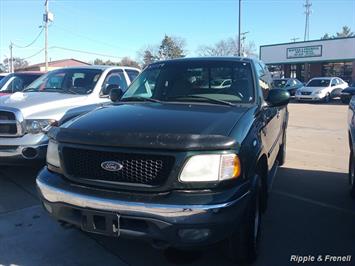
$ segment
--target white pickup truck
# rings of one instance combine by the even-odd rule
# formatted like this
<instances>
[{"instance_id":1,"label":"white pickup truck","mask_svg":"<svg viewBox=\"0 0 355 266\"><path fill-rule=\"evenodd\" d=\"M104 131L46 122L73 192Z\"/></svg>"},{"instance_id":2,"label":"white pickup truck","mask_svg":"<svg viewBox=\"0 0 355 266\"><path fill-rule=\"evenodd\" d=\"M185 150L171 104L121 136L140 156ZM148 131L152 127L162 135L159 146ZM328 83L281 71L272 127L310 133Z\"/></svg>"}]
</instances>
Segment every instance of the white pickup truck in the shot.
<instances>
[{"instance_id":1,"label":"white pickup truck","mask_svg":"<svg viewBox=\"0 0 355 266\"><path fill-rule=\"evenodd\" d=\"M0 97L0 165L8 165L32 163L44 160L46 152L48 140L45 132L53 125L57 124L63 116L67 115L70 109L74 108L80 110L78 107L92 106L106 103L110 101L109 96L111 90L119 88L124 91L135 77L139 74L140 70L135 68L129 67L92 66L88 67L65 68L52 71L42 76L31 84L22 92L18 92L8 96Z\"/></svg>"}]
</instances>

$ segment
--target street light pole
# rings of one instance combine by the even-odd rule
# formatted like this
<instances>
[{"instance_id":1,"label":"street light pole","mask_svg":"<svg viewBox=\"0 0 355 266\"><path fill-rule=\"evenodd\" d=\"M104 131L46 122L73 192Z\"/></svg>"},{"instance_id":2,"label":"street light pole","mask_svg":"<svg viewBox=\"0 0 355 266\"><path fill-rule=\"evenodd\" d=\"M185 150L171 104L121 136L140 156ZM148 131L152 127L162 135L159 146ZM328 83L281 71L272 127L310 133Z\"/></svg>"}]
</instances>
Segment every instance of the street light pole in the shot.
<instances>
[{"instance_id":1,"label":"street light pole","mask_svg":"<svg viewBox=\"0 0 355 266\"><path fill-rule=\"evenodd\" d=\"M241 0L239 0L239 10L238 25L238 56L241 56Z\"/></svg>"}]
</instances>

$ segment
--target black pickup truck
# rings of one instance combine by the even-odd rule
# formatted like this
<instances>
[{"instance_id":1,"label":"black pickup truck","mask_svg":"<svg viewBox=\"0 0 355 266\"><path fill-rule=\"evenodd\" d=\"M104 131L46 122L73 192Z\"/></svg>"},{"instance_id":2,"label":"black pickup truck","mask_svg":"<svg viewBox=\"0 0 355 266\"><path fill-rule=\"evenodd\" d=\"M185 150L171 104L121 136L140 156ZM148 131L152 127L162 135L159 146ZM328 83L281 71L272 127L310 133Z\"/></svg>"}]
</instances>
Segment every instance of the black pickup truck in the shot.
<instances>
[{"instance_id":1,"label":"black pickup truck","mask_svg":"<svg viewBox=\"0 0 355 266\"><path fill-rule=\"evenodd\" d=\"M147 240L157 247L193 248L222 242L229 257L235 261L251 262L256 258L260 232L261 215L266 209L269 190L278 165L285 162L289 94L285 89L272 89L272 79L265 65L256 59L234 57L208 58L189 58L164 61L151 64L138 76L123 95L119 89L113 89L111 93L112 104L101 107L68 121L59 127L53 128L49 133L50 139L47 154L47 165L37 176L37 187L45 208L52 216L61 221L76 225L85 231L119 237L130 237Z\"/></svg>"}]
</instances>

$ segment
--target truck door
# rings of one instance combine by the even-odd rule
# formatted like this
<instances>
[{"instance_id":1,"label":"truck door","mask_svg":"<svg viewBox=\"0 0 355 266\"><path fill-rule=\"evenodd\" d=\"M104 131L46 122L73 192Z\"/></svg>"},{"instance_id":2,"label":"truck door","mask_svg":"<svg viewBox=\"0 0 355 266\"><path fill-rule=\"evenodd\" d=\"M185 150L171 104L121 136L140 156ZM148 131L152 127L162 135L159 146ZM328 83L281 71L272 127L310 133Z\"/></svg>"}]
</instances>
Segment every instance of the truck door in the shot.
<instances>
[{"instance_id":1,"label":"truck door","mask_svg":"<svg viewBox=\"0 0 355 266\"><path fill-rule=\"evenodd\" d=\"M274 164L276 158L279 150L280 144L282 140L282 123L283 111L282 107L272 107L265 103L262 109L262 114L263 126L262 130L261 135L265 148L267 152L269 171ZM256 65L257 72L259 80L259 85L263 91L263 95L265 102L267 99L269 90L272 89L272 84L270 75L265 65L260 63Z\"/></svg>"}]
</instances>

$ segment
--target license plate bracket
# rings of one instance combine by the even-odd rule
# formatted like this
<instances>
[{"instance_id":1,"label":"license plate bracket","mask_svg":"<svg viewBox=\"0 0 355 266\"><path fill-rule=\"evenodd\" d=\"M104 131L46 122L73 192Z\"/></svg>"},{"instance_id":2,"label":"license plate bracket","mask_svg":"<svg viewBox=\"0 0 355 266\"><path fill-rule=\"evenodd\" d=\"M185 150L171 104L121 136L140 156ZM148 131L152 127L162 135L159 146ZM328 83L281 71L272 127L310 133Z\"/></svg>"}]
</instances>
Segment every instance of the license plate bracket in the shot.
<instances>
[{"instance_id":1,"label":"license plate bracket","mask_svg":"<svg viewBox=\"0 0 355 266\"><path fill-rule=\"evenodd\" d=\"M89 232L116 237L120 237L120 216L119 214L115 214L93 211L84 211L82 214L82 221L81 226L82 230Z\"/></svg>"}]
</instances>

